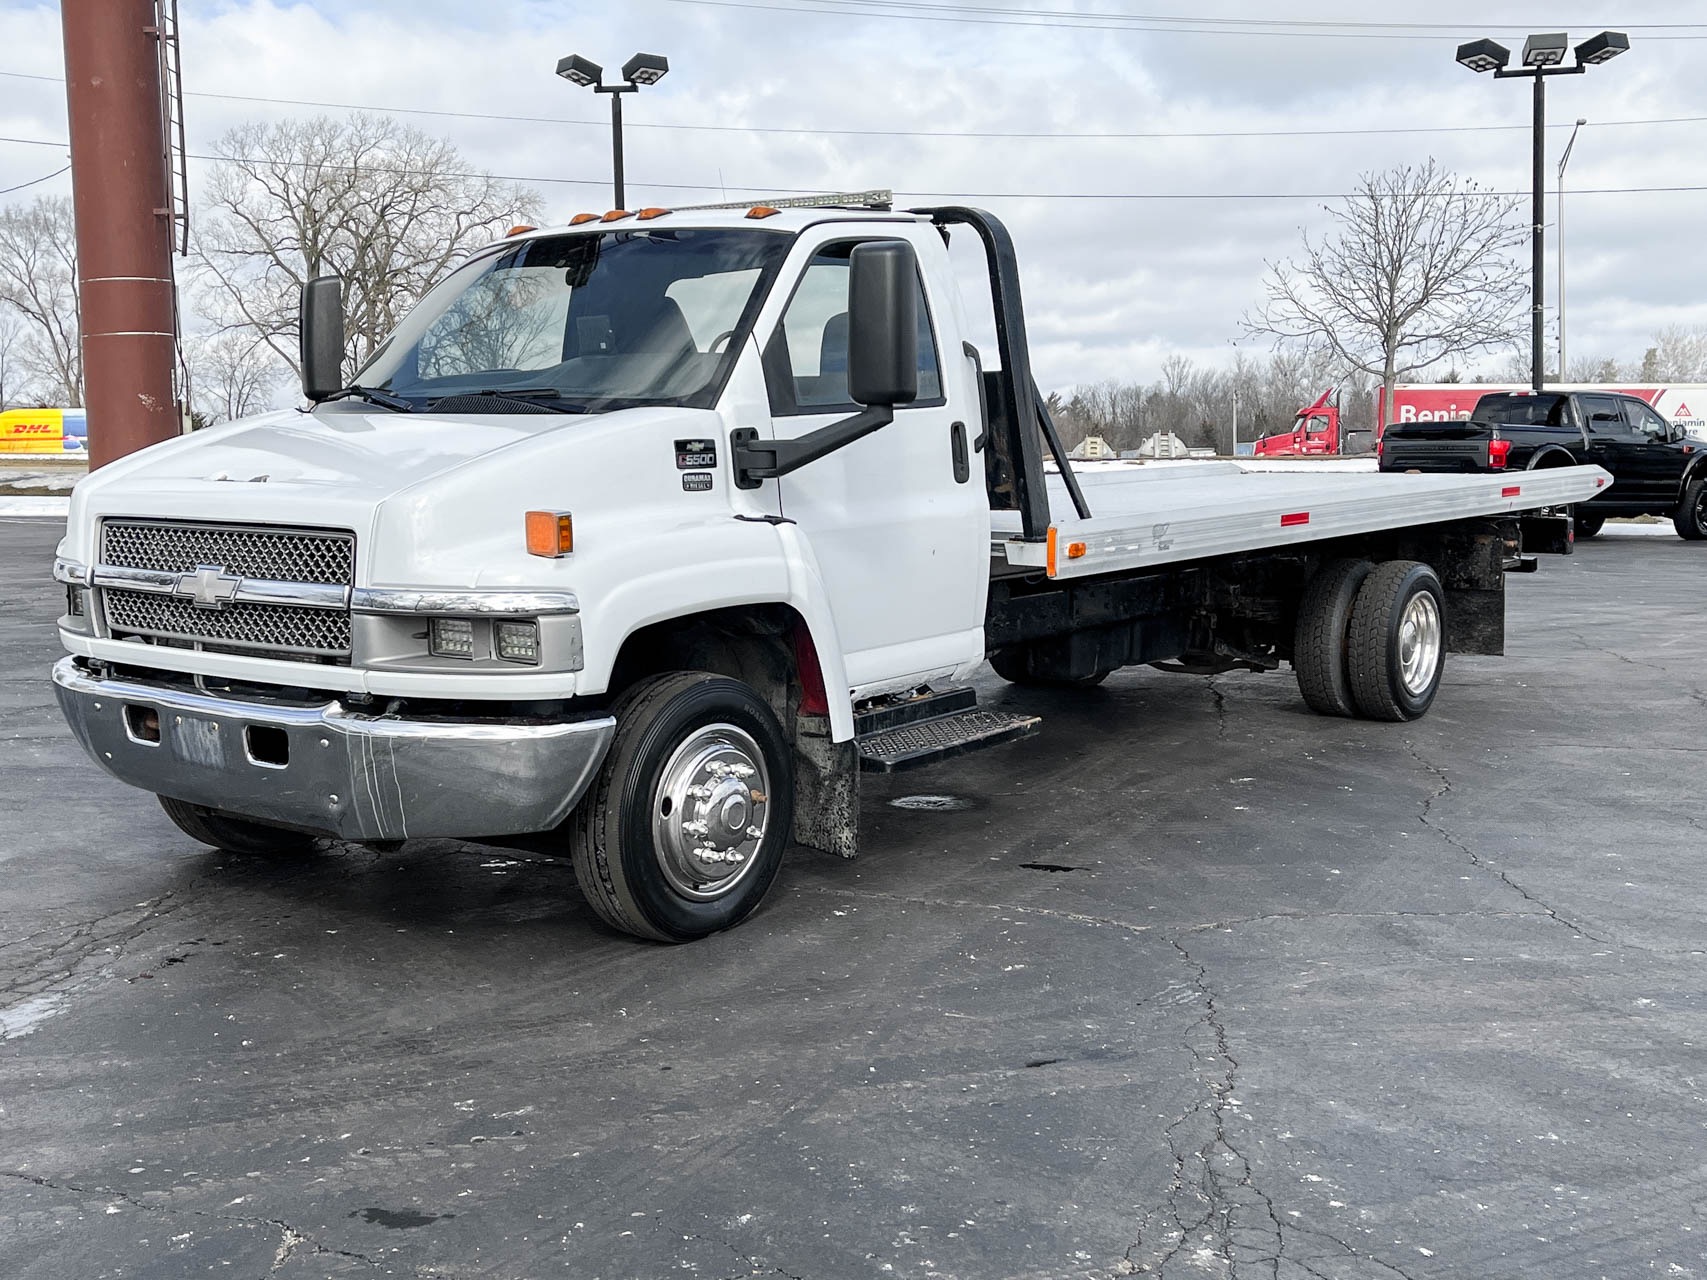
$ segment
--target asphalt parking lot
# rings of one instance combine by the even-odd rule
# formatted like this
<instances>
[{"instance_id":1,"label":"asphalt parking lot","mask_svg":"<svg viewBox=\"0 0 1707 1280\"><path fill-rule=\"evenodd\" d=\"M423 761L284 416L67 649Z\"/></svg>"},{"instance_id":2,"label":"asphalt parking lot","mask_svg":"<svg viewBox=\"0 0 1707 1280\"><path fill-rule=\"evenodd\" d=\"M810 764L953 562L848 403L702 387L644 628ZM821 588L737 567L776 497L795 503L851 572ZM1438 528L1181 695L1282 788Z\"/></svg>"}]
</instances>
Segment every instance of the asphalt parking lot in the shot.
<instances>
[{"instance_id":1,"label":"asphalt parking lot","mask_svg":"<svg viewBox=\"0 0 1707 1280\"><path fill-rule=\"evenodd\" d=\"M1706 1275L1707 873L1702 867L1707 548L1668 537L1606 536L1511 582L1507 658L1453 658L1433 714L1410 726L1311 717L1288 674L1195 679L1134 670L1079 695L1021 693L990 679L984 696L1045 714L1040 738L866 787L864 858L852 864L797 850L768 905L741 929L682 949L643 945L604 930L577 896L567 864L446 841L382 856L343 846L296 867L255 865L188 842L150 800L95 770L63 730L51 696L54 522L0 521L0 1274L18 1280L112 1277L944 1277L1261 1276L1281 1280Z\"/></svg>"}]
</instances>

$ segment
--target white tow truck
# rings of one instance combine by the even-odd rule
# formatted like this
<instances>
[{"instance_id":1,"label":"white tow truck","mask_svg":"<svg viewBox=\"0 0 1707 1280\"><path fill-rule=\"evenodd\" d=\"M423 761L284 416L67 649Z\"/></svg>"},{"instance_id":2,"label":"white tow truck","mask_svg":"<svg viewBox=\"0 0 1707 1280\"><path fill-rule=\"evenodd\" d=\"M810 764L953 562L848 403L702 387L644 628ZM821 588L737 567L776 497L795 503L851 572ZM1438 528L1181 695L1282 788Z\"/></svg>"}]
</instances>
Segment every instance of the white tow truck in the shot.
<instances>
[{"instance_id":1,"label":"white tow truck","mask_svg":"<svg viewBox=\"0 0 1707 1280\"><path fill-rule=\"evenodd\" d=\"M986 658L1012 683L1084 685L1133 663L1201 673L1292 664L1308 705L1323 713L1405 721L1429 710L1447 651L1502 651L1505 573L1571 547L1566 507L1609 483L1595 466L1508 475L1259 474L1229 463L1075 476L1033 382L1013 244L996 217L965 207L892 211L882 195L813 207L619 211L519 233L474 254L431 291L353 381L345 383L338 280L312 281L303 296L304 389L311 406L237 421L143 451L80 482L53 572L68 592L54 681L68 724L99 766L152 793L191 838L236 852L288 856L325 837L389 846L410 838L451 837L564 851L594 909L614 927L652 940L689 940L740 922L765 898L790 842L854 856L861 770L903 768L1026 735L1035 717L978 709L967 680ZM987 368L951 271L950 235L981 246L997 341Z\"/></svg>"}]
</instances>

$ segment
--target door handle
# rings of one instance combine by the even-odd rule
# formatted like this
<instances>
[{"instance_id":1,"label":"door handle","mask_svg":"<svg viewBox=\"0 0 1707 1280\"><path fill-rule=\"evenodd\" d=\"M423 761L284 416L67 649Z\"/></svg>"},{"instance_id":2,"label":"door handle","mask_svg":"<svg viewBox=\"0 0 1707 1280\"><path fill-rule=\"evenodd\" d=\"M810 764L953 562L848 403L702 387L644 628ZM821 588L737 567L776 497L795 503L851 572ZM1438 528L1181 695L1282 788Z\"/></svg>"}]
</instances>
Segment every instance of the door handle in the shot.
<instances>
[{"instance_id":1,"label":"door handle","mask_svg":"<svg viewBox=\"0 0 1707 1280\"><path fill-rule=\"evenodd\" d=\"M967 483L970 477L969 457L965 423L955 420L950 428L953 471L955 482L962 484Z\"/></svg>"}]
</instances>

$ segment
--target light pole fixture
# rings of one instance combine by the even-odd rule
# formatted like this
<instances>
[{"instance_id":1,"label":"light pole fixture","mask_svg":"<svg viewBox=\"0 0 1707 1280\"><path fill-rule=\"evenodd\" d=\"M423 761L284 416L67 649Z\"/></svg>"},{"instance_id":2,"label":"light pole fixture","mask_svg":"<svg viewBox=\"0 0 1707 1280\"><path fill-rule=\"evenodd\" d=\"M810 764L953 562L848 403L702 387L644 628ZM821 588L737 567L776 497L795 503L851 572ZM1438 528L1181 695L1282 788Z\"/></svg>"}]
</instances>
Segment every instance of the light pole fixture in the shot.
<instances>
[{"instance_id":1,"label":"light pole fixture","mask_svg":"<svg viewBox=\"0 0 1707 1280\"><path fill-rule=\"evenodd\" d=\"M1604 31L1575 46L1575 63L1564 65L1570 38L1564 33L1531 34L1525 41L1519 67L1510 67L1511 51L1492 39L1482 39L1459 45L1455 60L1474 72L1493 71L1495 78L1528 77L1533 80L1532 175L1532 388L1541 391L1544 380L1544 210L1544 145L1545 111L1544 76L1581 73L1622 53L1630 47L1626 33Z\"/></svg>"},{"instance_id":2,"label":"light pole fixture","mask_svg":"<svg viewBox=\"0 0 1707 1280\"><path fill-rule=\"evenodd\" d=\"M578 86L591 88L597 93L609 95L611 100L614 207L621 210L625 205L622 120L621 99L624 94L636 92L640 87L655 84L667 74L669 67L667 58L658 54L637 53L626 62L621 70L624 83L607 85L602 82L603 68L580 55L569 55L559 60L555 71L559 76Z\"/></svg>"},{"instance_id":3,"label":"light pole fixture","mask_svg":"<svg viewBox=\"0 0 1707 1280\"><path fill-rule=\"evenodd\" d=\"M1566 309L1564 253L1564 178L1578 132L1582 126L1588 123L1587 118L1578 118L1557 167L1556 215L1557 237L1556 258L1559 331L1559 354L1558 373L1561 381L1566 380Z\"/></svg>"}]
</instances>

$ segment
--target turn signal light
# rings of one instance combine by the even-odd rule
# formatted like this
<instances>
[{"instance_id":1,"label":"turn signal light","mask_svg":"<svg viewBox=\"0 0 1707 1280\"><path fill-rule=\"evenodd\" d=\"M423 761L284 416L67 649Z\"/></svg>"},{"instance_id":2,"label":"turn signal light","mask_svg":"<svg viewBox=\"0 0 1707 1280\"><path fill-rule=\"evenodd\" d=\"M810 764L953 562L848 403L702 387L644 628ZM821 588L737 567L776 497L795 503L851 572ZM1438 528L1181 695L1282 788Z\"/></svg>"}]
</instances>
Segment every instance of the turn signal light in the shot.
<instances>
[{"instance_id":1,"label":"turn signal light","mask_svg":"<svg viewBox=\"0 0 1707 1280\"><path fill-rule=\"evenodd\" d=\"M529 554L550 558L558 558L570 554L573 549L572 515L568 512L544 511L527 511L525 518L526 548Z\"/></svg>"}]
</instances>

